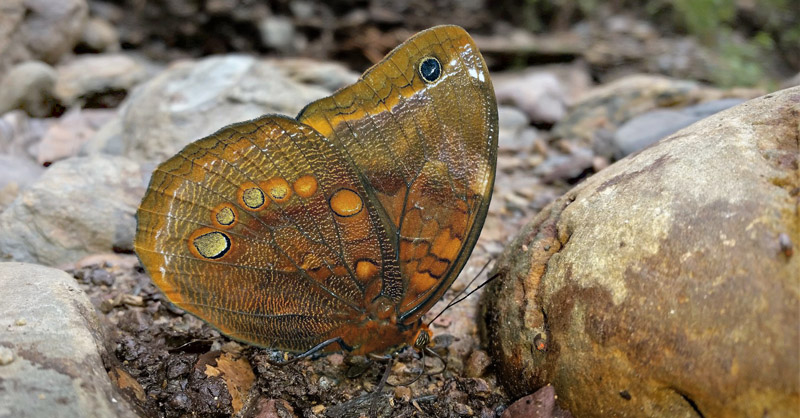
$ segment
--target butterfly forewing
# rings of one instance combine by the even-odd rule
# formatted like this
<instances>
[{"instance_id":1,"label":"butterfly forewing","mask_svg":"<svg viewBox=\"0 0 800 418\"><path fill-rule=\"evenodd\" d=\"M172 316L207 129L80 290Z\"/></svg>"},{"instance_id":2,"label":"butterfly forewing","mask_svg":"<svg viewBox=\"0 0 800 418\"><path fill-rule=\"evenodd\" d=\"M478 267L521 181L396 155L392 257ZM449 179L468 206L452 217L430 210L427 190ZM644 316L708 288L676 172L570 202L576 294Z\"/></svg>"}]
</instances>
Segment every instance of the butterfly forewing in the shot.
<instances>
[{"instance_id":1,"label":"butterfly forewing","mask_svg":"<svg viewBox=\"0 0 800 418\"><path fill-rule=\"evenodd\" d=\"M401 276L399 284L384 280L384 293L398 303L398 309L406 324L415 321L431 307L458 275L475 243L487 211L493 185L497 142L497 124L496 101L486 65L469 35L460 28L449 26L427 30L408 40L363 75L359 82L309 106L297 117L340 145L366 179L371 196L376 202L397 253ZM436 79L426 80L420 72L425 62L433 57L442 70Z\"/></svg>"}]
</instances>

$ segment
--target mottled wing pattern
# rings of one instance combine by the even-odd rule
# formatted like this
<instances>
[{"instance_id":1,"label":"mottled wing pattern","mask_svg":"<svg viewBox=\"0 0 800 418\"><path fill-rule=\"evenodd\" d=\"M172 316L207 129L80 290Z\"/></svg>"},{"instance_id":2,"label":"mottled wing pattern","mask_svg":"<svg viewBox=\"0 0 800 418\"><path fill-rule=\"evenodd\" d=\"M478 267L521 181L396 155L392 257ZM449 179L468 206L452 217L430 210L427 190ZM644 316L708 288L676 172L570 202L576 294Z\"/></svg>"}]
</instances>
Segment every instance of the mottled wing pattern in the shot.
<instances>
[{"instance_id":1,"label":"mottled wing pattern","mask_svg":"<svg viewBox=\"0 0 800 418\"><path fill-rule=\"evenodd\" d=\"M356 165L368 186L369 199L376 203L389 239L397 252L402 277L384 276L382 294L395 302L403 323L413 323L438 300L463 267L475 243L487 212L494 180L497 142L497 113L494 93L485 63L469 35L457 26L441 26L421 32L401 45L363 75L358 82L310 105L297 117L299 121L309 125L343 149L348 159ZM441 73L433 82L421 78L422 62L432 57L441 64Z\"/></svg>"},{"instance_id":2,"label":"mottled wing pattern","mask_svg":"<svg viewBox=\"0 0 800 418\"><path fill-rule=\"evenodd\" d=\"M383 286L381 277L399 277L395 251L369 198L355 169L340 149L309 127L281 116L266 116L247 122L234 124L192 144L157 168L138 213L138 227L135 243L136 251L154 281L176 305L202 318L234 338L261 345L293 351L305 351L342 326L363 317L367 301L379 294Z\"/></svg>"}]
</instances>

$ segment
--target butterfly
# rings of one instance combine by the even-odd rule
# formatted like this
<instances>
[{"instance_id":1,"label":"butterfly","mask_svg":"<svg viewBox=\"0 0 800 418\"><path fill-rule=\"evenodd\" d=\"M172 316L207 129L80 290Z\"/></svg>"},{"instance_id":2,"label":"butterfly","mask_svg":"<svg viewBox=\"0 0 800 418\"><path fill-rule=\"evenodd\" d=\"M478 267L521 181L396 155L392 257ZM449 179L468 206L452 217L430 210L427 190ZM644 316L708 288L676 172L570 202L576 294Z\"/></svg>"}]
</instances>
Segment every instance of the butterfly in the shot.
<instances>
[{"instance_id":1,"label":"butterfly","mask_svg":"<svg viewBox=\"0 0 800 418\"><path fill-rule=\"evenodd\" d=\"M200 318L233 339L259 346L299 353L346 351L356 355L389 354L409 345L423 350L433 337L422 318L452 284L464 266L476 242L487 213L495 176L498 132L497 104L487 67L472 38L459 26L439 26L420 32L397 47L353 84L306 106L295 119L273 114L228 126L189 145L156 168L137 214L136 252L148 274L171 302Z\"/></svg>"}]
</instances>

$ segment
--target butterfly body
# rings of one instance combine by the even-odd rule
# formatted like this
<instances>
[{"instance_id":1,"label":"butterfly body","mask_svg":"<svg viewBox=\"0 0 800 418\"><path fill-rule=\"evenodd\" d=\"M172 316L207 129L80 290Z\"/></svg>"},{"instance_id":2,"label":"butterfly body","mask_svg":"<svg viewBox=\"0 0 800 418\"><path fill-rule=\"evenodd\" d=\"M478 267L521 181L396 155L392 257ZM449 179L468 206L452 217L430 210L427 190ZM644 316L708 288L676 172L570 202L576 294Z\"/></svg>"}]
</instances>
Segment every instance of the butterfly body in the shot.
<instances>
[{"instance_id":1,"label":"butterfly body","mask_svg":"<svg viewBox=\"0 0 800 418\"><path fill-rule=\"evenodd\" d=\"M425 30L406 41L363 75L359 81L307 106L296 119L271 114L230 126L193 143L157 168L137 215L136 251L150 276L172 302L203 319L227 335L248 343L297 352L306 351L325 341L335 340L325 351L346 350L355 354L386 354L406 345L423 345L432 335L421 319L458 276L476 242L488 208L494 177L497 141L497 108L486 66L471 38L460 27L446 26Z\"/></svg>"}]
</instances>

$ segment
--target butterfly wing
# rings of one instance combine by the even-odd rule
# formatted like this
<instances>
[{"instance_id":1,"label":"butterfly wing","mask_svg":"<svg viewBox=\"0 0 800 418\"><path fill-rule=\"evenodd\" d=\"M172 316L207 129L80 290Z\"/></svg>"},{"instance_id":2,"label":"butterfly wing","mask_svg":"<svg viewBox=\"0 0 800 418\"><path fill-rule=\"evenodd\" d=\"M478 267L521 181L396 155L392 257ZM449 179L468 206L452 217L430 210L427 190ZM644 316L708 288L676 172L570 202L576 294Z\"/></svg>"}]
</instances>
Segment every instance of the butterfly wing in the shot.
<instances>
[{"instance_id":1,"label":"butterfly wing","mask_svg":"<svg viewBox=\"0 0 800 418\"><path fill-rule=\"evenodd\" d=\"M339 148L307 126L285 117L265 116L252 121L231 125L208 137L194 142L157 168L137 215L138 227L134 246L148 273L173 303L204 319L231 337L260 345L292 351L304 351L322 341L336 329L363 316L366 300L382 291L381 278L398 276L394 250L369 199L357 172Z\"/></svg>"},{"instance_id":2,"label":"butterfly wing","mask_svg":"<svg viewBox=\"0 0 800 418\"><path fill-rule=\"evenodd\" d=\"M475 244L487 212L494 180L498 132L496 101L486 65L472 39L463 29L453 26L440 26L419 33L395 49L383 60L366 72L358 82L308 106L298 115L298 120L314 128L343 150L349 160L355 164L368 187L369 198L374 202L392 245L396 249L401 276L384 278L382 294L396 303L401 321L408 324L417 320L436 302L457 277Z\"/></svg>"}]
</instances>

